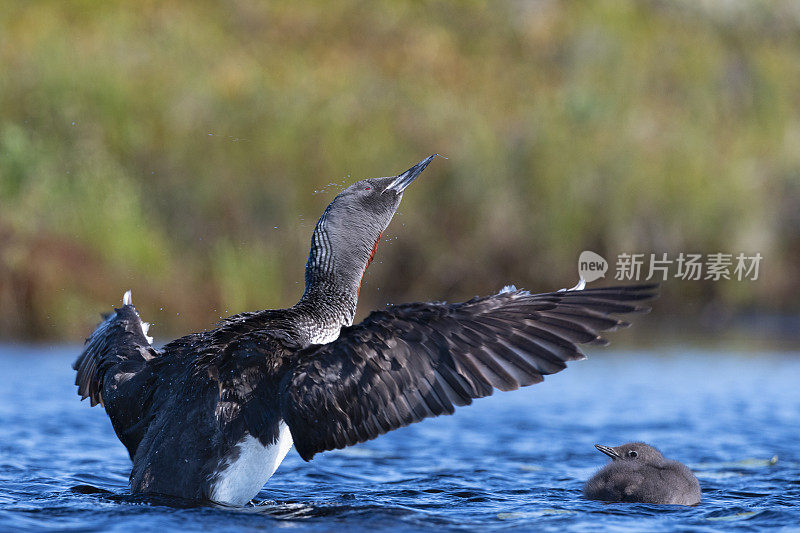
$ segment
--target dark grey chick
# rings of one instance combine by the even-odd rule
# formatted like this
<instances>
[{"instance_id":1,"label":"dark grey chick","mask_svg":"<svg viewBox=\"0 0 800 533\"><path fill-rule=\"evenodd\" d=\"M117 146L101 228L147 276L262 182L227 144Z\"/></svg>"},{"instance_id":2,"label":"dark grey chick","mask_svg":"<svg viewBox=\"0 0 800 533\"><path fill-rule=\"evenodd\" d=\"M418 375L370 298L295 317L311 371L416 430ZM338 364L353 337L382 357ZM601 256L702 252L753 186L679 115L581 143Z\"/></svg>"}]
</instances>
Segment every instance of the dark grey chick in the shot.
<instances>
[{"instance_id":1,"label":"dark grey chick","mask_svg":"<svg viewBox=\"0 0 800 533\"><path fill-rule=\"evenodd\" d=\"M614 447L595 445L598 450L610 457L612 461L593 476L586 484L583 490L584 496L589 499L610 502L634 502L658 504L689 505L697 505L701 499L699 482L690 470L682 463L664 458L658 450L644 443L636 442Z\"/></svg>"}]
</instances>

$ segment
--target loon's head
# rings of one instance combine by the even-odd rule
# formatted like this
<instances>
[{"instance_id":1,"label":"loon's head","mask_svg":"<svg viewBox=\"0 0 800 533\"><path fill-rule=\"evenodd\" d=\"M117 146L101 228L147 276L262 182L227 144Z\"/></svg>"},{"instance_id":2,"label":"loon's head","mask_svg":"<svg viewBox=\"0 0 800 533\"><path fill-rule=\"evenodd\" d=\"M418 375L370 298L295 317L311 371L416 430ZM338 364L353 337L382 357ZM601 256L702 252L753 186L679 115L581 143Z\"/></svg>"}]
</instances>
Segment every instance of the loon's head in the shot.
<instances>
[{"instance_id":1,"label":"loon's head","mask_svg":"<svg viewBox=\"0 0 800 533\"><path fill-rule=\"evenodd\" d=\"M667 461L657 449L642 442L632 442L615 447L611 447L597 444L595 446L599 451L607 455L614 461L628 461L652 464L658 464Z\"/></svg>"},{"instance_id":2,"label":"loon's head","mask_svg":"<svg viewBox=\"0 0 800 533\"><path fill-rule=\"evenodd\" d=\"M404 191L420 174L437 154L433 154L397 176L365 179L352 184L335 197L318 221L312 238L311 249L306 269L306 289L323 279L341 286L344 290L358 292L363 274L373 257L381 234L389 224L401 201Z\"/></svg>"}]
</instances>

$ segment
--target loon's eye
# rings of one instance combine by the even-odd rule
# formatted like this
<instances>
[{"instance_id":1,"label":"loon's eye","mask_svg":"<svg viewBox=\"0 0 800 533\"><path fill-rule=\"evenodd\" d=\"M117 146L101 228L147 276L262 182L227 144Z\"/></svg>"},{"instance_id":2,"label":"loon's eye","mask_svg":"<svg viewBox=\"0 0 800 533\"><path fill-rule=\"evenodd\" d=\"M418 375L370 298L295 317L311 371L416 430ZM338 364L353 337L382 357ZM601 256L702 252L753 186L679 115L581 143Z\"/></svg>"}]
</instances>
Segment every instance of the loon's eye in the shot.
<instances>
[{"instance_id":1,"label":"loon's eye","mask_svg":"<svg viewBox=\"0 0 800 533\"><path fill-rule=\"evenodd\" d=\"M631 450L627 453L628 457L635 458L639 455L638 454L635 450Z\"/></svg>"},{"instance_id":2,"label":"loon's eye","mask_svg":"<svg viewBox=\"0 0 800 533\"><path fill-rule=\"evenodd\" d=\"M365 187L364 190L367 191L371 190L373 188L369 187Z\"/></svg>"}]
</instances>

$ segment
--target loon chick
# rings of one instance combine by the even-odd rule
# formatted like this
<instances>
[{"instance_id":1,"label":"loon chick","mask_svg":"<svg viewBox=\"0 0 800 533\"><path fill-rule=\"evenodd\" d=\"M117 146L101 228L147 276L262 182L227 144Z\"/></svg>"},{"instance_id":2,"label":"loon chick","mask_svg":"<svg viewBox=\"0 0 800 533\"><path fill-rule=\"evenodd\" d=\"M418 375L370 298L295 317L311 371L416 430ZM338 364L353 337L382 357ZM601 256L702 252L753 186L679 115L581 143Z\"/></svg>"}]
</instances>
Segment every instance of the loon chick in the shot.
<instances>
[{"instance_id":1,"label":"loon chick","mask_svg":"<svg viewBox=\"0 0 800 533\"><path fill-rule=\"evenodd\" d=\"M633 502L657 504L667 504L693 506L699 503L701 499L699 482L692 472L682 463L664 458L658 450L642 442L634 442L615 447L595 445L597 449L611 458L612 462L595 474L584 486L584 496L589 499L610 502Z\"/></svg>"},{"instance_id":2,"label":"loon chick","mask_svg":"<svg viewBox=\"0 0 800 533\"><path fill-rule=\"evenodd\" d=\"M191 334L155 349L127 292L122 305L95 329L74 365L79 396L103 405L116 433L128 451L133 464L129 483L133 493L153 493L243 506L258 494L293 445L306 462L319 452L356 444L425 418L454 413L454 406L469 405L473 399L491 395L494 389L510 390L542 381L544 375L564 370L567 361L583 359L577 343L604 343L598 332L628 325L611 315L648 310L639 303L653 296L655 286L617 287L535 294L507 287L498 294L454 304L438 302L397 305L371 314L362 322L352 327L362 276L373 258L379 238L398 208L404 191L436 156L429 157L397 176L359 180L335 197L316 224L305 272L305 290L298 303L288 309L247 312L224 319L217 329Z\"/></svg>"}]
</instances>

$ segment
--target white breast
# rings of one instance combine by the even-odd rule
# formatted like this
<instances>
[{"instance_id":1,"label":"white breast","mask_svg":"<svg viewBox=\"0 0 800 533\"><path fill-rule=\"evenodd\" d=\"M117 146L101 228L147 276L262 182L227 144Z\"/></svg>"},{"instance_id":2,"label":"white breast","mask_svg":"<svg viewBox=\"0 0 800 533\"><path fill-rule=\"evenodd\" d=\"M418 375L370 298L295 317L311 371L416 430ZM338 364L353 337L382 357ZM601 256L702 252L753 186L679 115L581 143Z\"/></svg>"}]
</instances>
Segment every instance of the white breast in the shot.
<instances>
[{"instance_id":1,"label":"white breast","mask_svg":"<svg viewBox=\"0 0 800 533\"><path fill-rule=\"evenodd\" d=\"M226 461L214 478L210 499L219 503L241 506L245 504L255 497L276 470L290 449L293 442L288 426L281 420L279 427L279 435L277 441L273 444L264 446L254 437L248 434L235 446L239 454L234 453L235 459Z\"/></svg>"}]
</instances>

